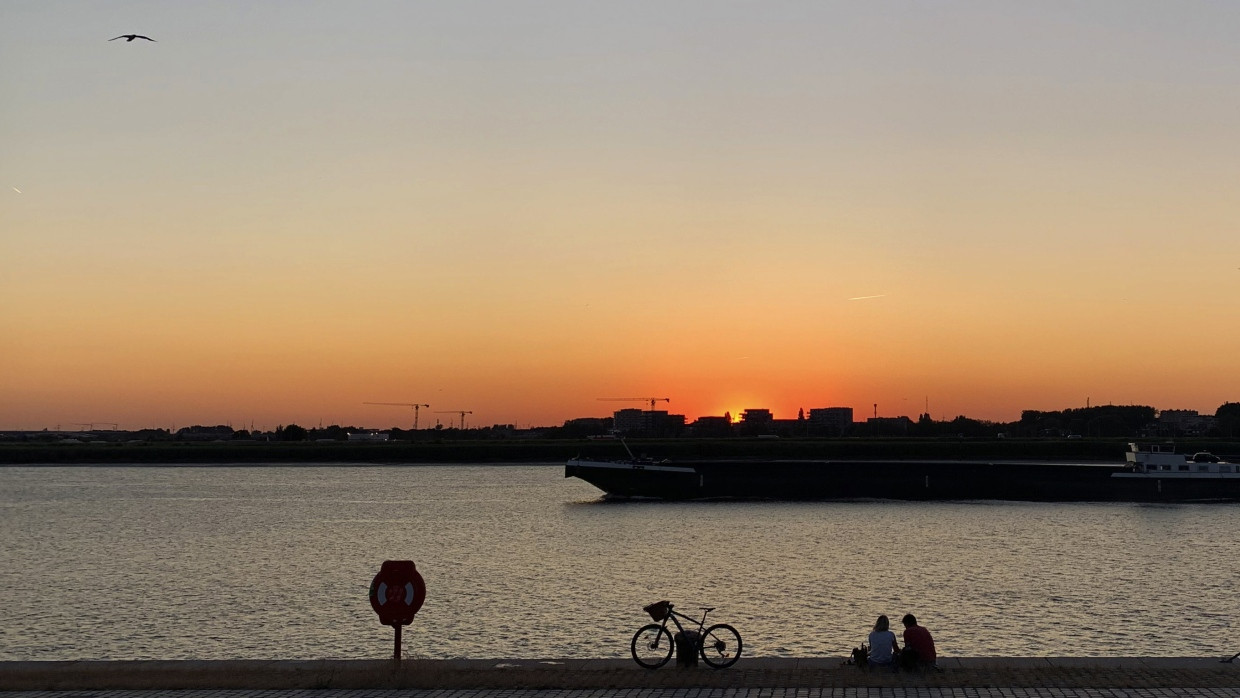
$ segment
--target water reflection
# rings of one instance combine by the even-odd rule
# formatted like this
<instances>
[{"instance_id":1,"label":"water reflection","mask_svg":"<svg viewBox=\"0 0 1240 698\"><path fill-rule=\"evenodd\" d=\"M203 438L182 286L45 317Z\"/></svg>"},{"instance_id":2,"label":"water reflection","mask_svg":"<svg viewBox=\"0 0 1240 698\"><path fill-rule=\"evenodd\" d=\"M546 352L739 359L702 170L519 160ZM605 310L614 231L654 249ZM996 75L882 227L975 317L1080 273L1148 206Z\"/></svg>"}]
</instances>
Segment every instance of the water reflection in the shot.
<instances>
[{"instance_id":1,"label":"water reflection","mask_svg":"<svg viewBox=\"0 0 1240 698\"><path fill-rule=\"evenodd\" d=\"M435 657L625 657L632 632L646 620L641 606L668 597L685 610L714 605L713 619L737 626L753 656L840 656L859 642L876 615L913 613L933 631L944 655L1215 655L1228 644L1238 605L1230 586L1239 566L1222 531L1234 530L1240 516L1237 505L847 502L843 503L709 502L697 503L601 502L592 486L563 476L559 466L58 468L0 468L0 576L0 659L384 657L391 649L390 629L379 625L367 601L368 584L383 559L414 559L427 582L429 597L403 642L408 654Z\"/></svg>"}]
</instances>

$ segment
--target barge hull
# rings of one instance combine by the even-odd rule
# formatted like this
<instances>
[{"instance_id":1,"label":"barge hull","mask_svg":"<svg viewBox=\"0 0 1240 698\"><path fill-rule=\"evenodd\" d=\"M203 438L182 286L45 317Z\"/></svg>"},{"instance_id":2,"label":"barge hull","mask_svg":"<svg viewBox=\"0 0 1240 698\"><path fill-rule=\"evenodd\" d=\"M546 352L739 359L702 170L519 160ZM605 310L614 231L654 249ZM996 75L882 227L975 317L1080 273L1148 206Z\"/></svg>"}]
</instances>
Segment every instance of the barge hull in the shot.
<instances>
[{"instance_id":1,"label":"barge hull","mask_svg":"<svg viewBox=\"0 0 1240 698\"><path fill-rule=\"evenodd\" d=\"M673 500L732 499L817 500L887 499L917 501L960 500L1161 502L1240 501L1240 478L1190 478L1167 472L1165 477L1125 477L1123 466L1073 463L956 461L734 461L680 462L673 464L610 462L575 459L566 464L565 477L578 477L603 491L608 498L640 498Z\"/></svg>"}]
</instances>

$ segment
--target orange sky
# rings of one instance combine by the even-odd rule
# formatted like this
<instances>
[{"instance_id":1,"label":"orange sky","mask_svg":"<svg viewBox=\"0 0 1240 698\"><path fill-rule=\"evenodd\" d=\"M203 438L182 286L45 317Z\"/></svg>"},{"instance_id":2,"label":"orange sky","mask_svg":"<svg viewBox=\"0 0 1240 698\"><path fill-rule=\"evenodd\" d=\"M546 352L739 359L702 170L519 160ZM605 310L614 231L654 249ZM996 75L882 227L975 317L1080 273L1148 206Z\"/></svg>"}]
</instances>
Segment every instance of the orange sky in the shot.
<instances>
[{"instance_id":1,"label":"orange sky","mask_svg":"<svg viewBox=\"0 0 1240 698\"><path fill-rule=\"evenodd\" d=\"M0 430L108 421L127 429L205 424L405 426L412 415L364 401L428 402L421 424L459 419L435 410L471 410L467 424L546 425L618 409L598 397L670 396L669 410L693 417L763 406L788 419L800 408L851 406L859 417L921 413L1011 421L1022 411L1111 403L1207 411L1240 398L1240 210L1231 183L1240 180L1240 17L1224 8L1143 2L1026 8L979 3L859 6L639 3L610 8L477 2L427 8L379 3L38 3L5 6L0 29L0 419ZM107 42L136 30L158 43Z\"/></svg>"}]
</instances>

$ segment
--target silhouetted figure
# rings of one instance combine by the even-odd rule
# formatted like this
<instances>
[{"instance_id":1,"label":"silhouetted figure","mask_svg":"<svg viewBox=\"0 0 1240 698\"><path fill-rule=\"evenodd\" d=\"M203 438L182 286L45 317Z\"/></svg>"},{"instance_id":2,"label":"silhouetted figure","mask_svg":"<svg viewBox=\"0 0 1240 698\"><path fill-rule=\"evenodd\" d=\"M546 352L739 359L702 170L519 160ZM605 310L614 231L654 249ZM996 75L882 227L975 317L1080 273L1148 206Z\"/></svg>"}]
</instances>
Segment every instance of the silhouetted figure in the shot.
<instances>
[{"instance_id":1,"label":"silhouetted figure","mask_svg":"<svg viewBox=\"0 0 1240 698\"><path fill-rule=\"evenodd\" d=\"M143 35L131 34L121 35L108 40L113 41L121 38L125 38L127 42L131 42L137 39L142 39L154 42L155 40Z\"/></svg>"},{"instance_id":2,"label":"silhouetted figure","mask_svg":"<svg viewBox=\"0 0 1240 698\"><path fill-rule=\"evenodd\" d=\"M937 655L934 641L929 631L924 627L919 625L914 615L910 613L905 615L902 620L905 630L903 634L905 644L904 653L909 656L902 657L905 668L914 669L924 667L937 668Z\"/></svg>"},{"instance_id":3,"label":"silhouetted figure","mask_svg":"<svg viewBox=\"0 0 1240 698\"><path fill-rule=\"evenodd\" d=\"M872 666L892 666L900 650L894 633L890 631L888 617L880 614L873 630L868 636L869 646L868 664Z\"/></svg>"}]
</instances>

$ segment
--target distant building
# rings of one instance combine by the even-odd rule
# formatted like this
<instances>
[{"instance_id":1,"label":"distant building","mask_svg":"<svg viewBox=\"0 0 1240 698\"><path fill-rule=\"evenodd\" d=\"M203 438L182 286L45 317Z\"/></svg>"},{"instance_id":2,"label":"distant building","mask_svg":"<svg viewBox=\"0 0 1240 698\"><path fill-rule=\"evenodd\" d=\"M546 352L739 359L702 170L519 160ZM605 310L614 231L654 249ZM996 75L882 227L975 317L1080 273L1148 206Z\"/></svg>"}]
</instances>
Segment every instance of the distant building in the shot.
<instances>
[{"instance_id":1,"label":"distant building","mask_svg":"<svg viewBox=\"0 0 1240 698\"><path fill-rule=\"evenodd\" d=\"M347 441L354 442L387 442L391 436L387 433L373 432L363 432L357 433L351 432L347 434Z\"/></svg>"},{"instance_id":2,"label":"distant building","mask_svg":"<svg viewBox=\"0 0 1240 698\"><path fill-rule=\"evenodd\" d=\"M749 436L772 433L775 421L771 410L764 408L750 408L744 410L737 428L741 434Z\"/></svg>"},{"instance_id":3,"label":"distant building","mask_svg":"<svg viewBox=\"0 0 1240 698\"><path fill-rule=\"evenodd\" d=\"M707 416L700 417L689 425L690 434L695 437L701 437L705 438L714 437L723 437L730 436L733 432L732 426L730 418L723 416Z\"/></svg>"},{"instance_id":4,"label":"distant building","mask_svg":"<svg viewBox=\"0 0 1240 698\"><path fill-rule=\"evenodd\" d=\"M760 424L770 423L774 418L772 413L769 409L763 408L750 408L744 410L741 417L741 423Z\"/></svg>"},{"instance_id":5,"label":"distant building","mask_svg":"<svg viewBox=\"0 0 1240 698\"><path fill-rule=\"evenodd\" d=\"M819 436L842 436L847 434L852 430L854 415L852 407L828 407L826 408L811 408L808 419L811 434Z\"/></svg>"},{"instance_id":6,"label":"distant building","mask_svg":"<svg viewBox=\"0 0 1240 698\"><path fill-rule=\"evenodd\" d=\"M1162 410L1156 419L1158 434L1165 436L1199 436L1210 432L1216 424L1216 417L1208 415L1201 415L1195 410Z\"/></svg>"},{"instance_id":7,"label":"distant building","mask_svg":"<svg viewBox=\"0 0 1240 698\"><path fill-rule=\"evenodd\" d=\"M686 419L684 415L674 415L664 411L629 408L616 411L613 415L614 430L621 434L637 436L660 437L677 436L684 430Z\"/></svg>"},{"instance_id":8,"label":"distant building","mask_svg":"<svg viewBox=\"0 0 1240 698\"><path fill-rule=\"evenodd\" d=\"M230 440L233 436L234 432L233 428L223 425L215 426L192 426L179 429L176 433L176 439L180 441L223 441Z\"/></svg>"},{"instance_id":9,"label":"distant building","mask_svg":"<svg viewBox=\"0 0 1240 698\"><path fill-rule=\"evenodd\" d=\"M865 423L867 434L871 436L906 436L911 432L914 425L913 421L907 416L897 417L879 417L867 418Z\"/></svg>"},{"instance_id":10,"label":"distant building","mask_svg":"<svg viewBox=\"0 0 1240 698\"><path fill-rule=\"evenodd\" d=\"M645 415L645 411L638 408L628 408L619 410L613 412L613 420L614 428L617 432L627 434L635 434L644 432L648 423Z\"/></svg>"}]
</instances>

